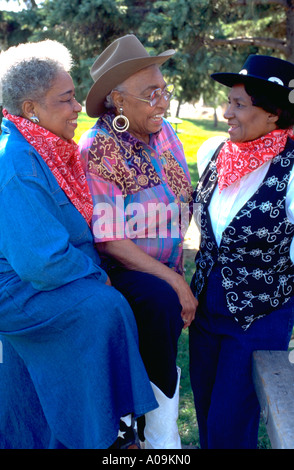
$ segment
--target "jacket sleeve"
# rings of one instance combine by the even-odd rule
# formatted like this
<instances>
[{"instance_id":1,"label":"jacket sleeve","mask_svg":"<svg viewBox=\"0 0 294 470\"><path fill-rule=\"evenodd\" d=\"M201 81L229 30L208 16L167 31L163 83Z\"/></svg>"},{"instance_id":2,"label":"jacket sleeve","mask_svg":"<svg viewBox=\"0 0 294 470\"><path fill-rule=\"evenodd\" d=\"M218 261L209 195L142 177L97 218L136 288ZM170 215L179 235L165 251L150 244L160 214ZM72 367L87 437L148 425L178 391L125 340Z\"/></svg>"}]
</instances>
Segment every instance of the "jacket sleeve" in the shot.
<instances>
[{"instance_id":1,"label":"jacket sleeve","mask_svg":"<svg viewBox=\"0 0 294 470\"><path fill-rule=\"evenodd\" d=\"M107 275L95 262L91 257L71 243L69 233L63 222L61 209L44 181L37 177L27 176L23 177L13 176L0 191L0 224L1 230L0 251L17 274L24 281L30 282L36 290L51 290L59 287L67 283L95 273L101 282L106 282ZM86 224L85 229L89 229Z\"/></svg>"}]
</instances>

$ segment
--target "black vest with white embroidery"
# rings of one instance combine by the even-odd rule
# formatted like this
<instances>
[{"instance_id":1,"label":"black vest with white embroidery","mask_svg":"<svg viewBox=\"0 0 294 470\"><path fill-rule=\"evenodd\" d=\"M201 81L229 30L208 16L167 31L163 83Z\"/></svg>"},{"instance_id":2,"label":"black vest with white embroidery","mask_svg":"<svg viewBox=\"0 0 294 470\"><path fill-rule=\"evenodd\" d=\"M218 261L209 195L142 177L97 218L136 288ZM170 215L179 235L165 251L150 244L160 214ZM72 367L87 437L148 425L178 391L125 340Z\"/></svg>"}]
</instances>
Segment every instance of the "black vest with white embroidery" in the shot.
<instances>
[{"instance_id":1,"label":"black vest with white embroidery","mask_svg":"<svg viewBox=\"0 0 294 470\"><path fill-rule=\"evenodd\" d=\"M194 201L199 209L197 224L201 229L201 240L200 247L195 259L196 271L192 279L191 285L194 295L198 298L213 267L219 267L222 275L222 287L225 291L226 300L228 309L240 326L245 330L257 319L269 314L273 309L278 309L294 295L294 266L290 257L290 247L294 232L294 225L288 219L285 206L287 187L294 162L294 142L289 138L285 148L281 154L273 158L266 176L258 189L240 210L223 233L220 245L218 248L213 232L208 209L213 192L217 183L216 156L210 162L200 179L194 194Z\"/></svg>"}]
</instances>

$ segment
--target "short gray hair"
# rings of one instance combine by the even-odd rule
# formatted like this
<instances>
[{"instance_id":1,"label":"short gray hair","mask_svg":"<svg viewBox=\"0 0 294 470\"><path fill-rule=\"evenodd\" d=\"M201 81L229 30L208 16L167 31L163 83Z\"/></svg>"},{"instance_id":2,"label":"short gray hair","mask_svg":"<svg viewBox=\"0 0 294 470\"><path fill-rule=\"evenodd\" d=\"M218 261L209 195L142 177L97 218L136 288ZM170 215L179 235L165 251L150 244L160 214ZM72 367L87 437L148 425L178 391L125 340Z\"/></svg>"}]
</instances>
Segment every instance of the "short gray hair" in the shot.
<instances>
[{"instance_id":1,"label":"short gray hair","mask_svg":"<svg viewBox=\"0 0 294 470\"><path fill-rule=\"evenodd\" d=\"M123 83L118 85L106 96L105 100L104 105L106 109L115 109L115 106L111 95L113 91L117 91L121 92L125 91L124 82Z\"/></svg>"},{"instance_id":2,"label":"short gray hair","mask_svg":"<svg viewBox=\"0 0 294 470\"><path fill-rule=\"evenodd\" d=\"M31 100L41 102L49 90L58 73L61 71L69 72L72 66L72 57L70 51L62 44L56 41L48 40L38 42L22 44L10 48L0 54L0 104L11 114L18 115L22 115L22 105L24 101Z\"/></svg>"}]
</instances>

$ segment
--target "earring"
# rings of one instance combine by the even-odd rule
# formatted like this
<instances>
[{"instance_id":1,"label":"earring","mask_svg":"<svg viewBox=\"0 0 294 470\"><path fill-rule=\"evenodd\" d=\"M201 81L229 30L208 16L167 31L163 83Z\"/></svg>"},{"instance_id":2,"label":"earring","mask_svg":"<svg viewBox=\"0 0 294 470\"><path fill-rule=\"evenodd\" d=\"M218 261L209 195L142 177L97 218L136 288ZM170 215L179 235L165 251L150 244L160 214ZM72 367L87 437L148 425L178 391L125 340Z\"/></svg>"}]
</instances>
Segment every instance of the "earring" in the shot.
<instances>
[{"instance_id":1,"label":"earring","mask_svg":"<svg viewBox=\"0 0 294 470\"><path fill-rule=\"evenodd\" d=\"M36 124L39 123L39 118L37 116L33 115L30 119L32 122Z\"/></svg>"},{"instance_id":2,"label":"earring","mask_svg":"<svg viewBox=\"0 0 294 470\"><path fill-rule=\"evenodd\" d=\"M113 128L118 132L122 132L126 131L129 127L129 121L127 117L122 114L123 112L123 108L120 108L120 115L117 116L113 119L112 124ZM121 126L119 123L119 120L123 120L124 122Z\"/></svg>"}]
</instances>

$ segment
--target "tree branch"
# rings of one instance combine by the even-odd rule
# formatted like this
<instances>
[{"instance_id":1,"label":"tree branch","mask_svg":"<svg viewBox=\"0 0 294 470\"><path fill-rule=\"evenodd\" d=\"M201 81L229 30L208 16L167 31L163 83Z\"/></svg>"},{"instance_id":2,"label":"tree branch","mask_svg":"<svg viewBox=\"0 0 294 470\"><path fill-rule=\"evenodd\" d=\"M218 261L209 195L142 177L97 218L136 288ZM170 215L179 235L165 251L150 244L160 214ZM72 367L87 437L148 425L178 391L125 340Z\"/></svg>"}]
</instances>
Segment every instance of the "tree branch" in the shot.
<instances>
[{"instance_id":1,"label":"tree branch","mask_svg":"<svg viewBox=\"0 0 294 470\"><path fill-rule=\"evenodd\" d=\"M287 55L287 41L273 38L269 38L247 37L239 37L235 38L229 38L225 39L219 38L206 38L205 42L215 45L237 45L246 46L251 45L259 47L265 47L270 48L277 49L286 55Z\"/></svg>"},{"instance_id":2,"label":"tree branch","mask_svg":"<svg viewBox=\"0 0 294 470\"><path fill-rule=\"evenodd\" d=\"M288 3L290 3L286 0L253 0L253 3L256 5L267 5L271 4L275 5L279 5L284 8L286 9L289 7ZM252 0L236 0L236 4L239 5L248 6L246 5L252 4Z\"/></svg>"}]
</instances>

